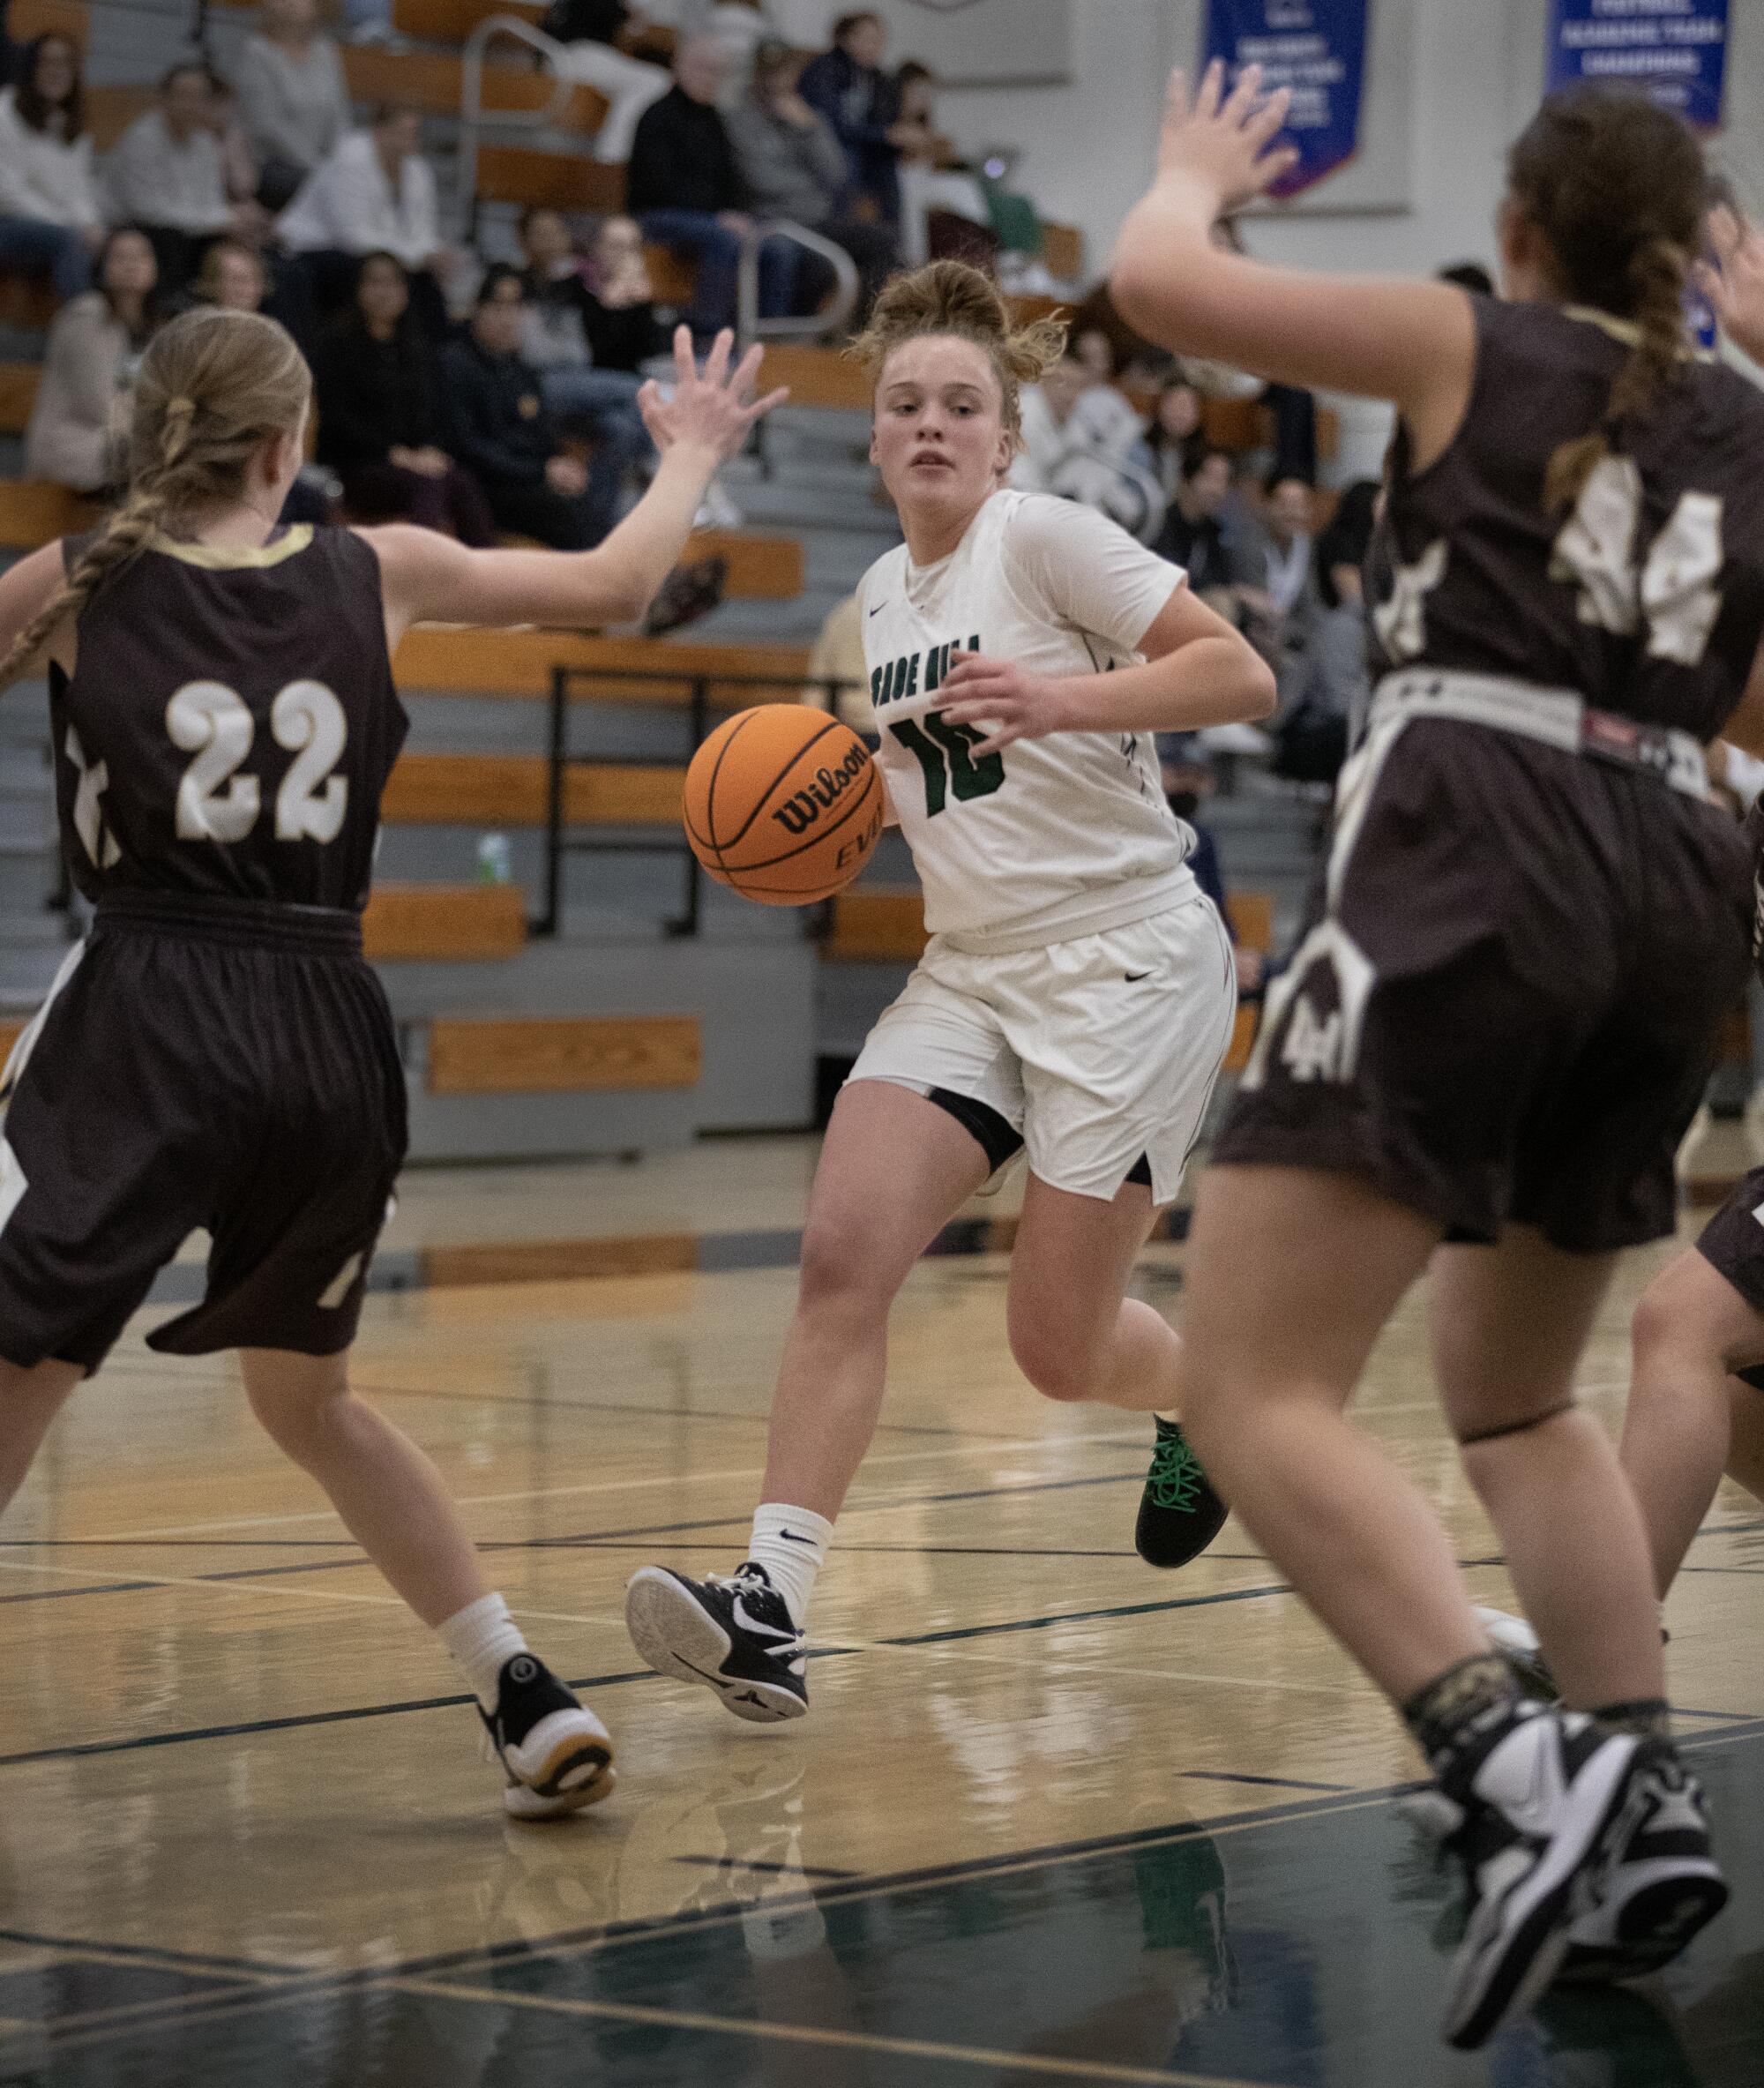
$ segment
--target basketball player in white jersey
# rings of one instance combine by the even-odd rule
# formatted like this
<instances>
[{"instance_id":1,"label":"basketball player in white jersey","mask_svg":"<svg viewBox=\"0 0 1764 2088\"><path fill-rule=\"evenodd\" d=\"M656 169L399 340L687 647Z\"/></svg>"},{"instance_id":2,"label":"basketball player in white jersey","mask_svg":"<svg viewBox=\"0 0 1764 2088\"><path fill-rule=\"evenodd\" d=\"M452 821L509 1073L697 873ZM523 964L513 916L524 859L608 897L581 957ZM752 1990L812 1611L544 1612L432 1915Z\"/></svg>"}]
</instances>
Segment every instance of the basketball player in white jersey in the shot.
<instances>
[{"instance_id":1,"label":"basketball player in white jersey","mask_svg":"<svg viewBox=\"0 0 1764 2088\"><path fill-rule=\"evenodd\" d=\"M965 1201L1021 1148L1030 1168L1007 1301L1011 1348L1024 1373L1045 1396L1162 1414L1172 1405L1178 1343L1162 1316L1124 1293L1155 1209L1173 1201L1234 1024L1235 984L1229 937L1185 864L1193 838L1163 801L1153 734L1266 715L1274 679L1242 637L1187 590L1185 575L1097 513L1049 497L1000 490L1019 438L1019 391L1061 352L1063 327L1014 332L996 288L973 268L944 261L891 283L858 347L878 376L871 454L898 508L907 543L874 565L862 587L864 642L887 792L920 871L931 940L923 962L868 1040L831 1119L803 1240L800 1294L774 1403L768 1471L746 1559L732 1575L697 1582L654 1566L633 1576L626 1614L637 1650L659 1673L709 1685L738 1717L763 1723L805 1712L804 1618L836 1515L872 1436L885 1387L888 1313L913 1263ZM1176 1508L1207 1542L1224 1514L1166 1416L1167 1461L1186 1460Z\"/></svg>"}]
</instances>

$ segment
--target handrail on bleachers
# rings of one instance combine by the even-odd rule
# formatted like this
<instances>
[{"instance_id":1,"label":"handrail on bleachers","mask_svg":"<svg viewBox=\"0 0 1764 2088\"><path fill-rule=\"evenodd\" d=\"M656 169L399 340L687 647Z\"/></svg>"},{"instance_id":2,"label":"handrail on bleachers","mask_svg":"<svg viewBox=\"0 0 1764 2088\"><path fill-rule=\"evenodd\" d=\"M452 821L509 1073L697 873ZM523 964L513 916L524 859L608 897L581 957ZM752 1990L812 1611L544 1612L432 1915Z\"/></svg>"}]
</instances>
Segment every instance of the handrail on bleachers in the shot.
<instances>
[{"instance_id":1,"label":"handrail on bleachers","mask_svg":"<svg viewBox=\"0 0 1764 2088\"><path fill-rule=\"evenodd\" d=\"M458 208L461 237L470 241L476 200L479 134L484 116L483 79L486 50L499 39L519 44L537 56L556 80L552 101L541 110L497 110L498 124L539 129L560 122L570 106L574 85L560 62L565 47L524 19L512 14L494 14L476 24L463 48Z\"/></svg>"}]
</instances>

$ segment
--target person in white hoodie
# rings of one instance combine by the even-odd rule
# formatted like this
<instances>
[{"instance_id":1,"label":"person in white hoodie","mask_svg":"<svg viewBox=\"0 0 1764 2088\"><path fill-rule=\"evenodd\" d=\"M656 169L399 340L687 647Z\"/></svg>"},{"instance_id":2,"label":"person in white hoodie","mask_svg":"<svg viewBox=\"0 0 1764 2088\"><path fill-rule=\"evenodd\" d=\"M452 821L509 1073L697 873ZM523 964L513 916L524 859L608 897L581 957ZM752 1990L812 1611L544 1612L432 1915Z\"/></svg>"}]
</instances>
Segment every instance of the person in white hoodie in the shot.
<instances>
[{"instance_id":1,"label":"person in white hoodie","mask_svg":"<svg viewBox=\"0 0 1764 2088\"><path fill-rule=\"evenodd\" d=\"M421 153L421 116L406 107L385 106L377 110L371 127L348 131L310 176L276 223L285 249L304 259L314 307L321 319L340 310L352 297L359 262L371 252L390 252L403 266L409 279L412 316L426 334L437 341L446 332L447 316L441 284L454 258L441 239L435 172Z\"/></svg>"},{"instance_id":2,"label":"person in white hoodie","mask_svg":"<svg viewBox=\"0 0 1764 2088\"><path fill-rule=\"evenodd\" d=\"M92 286L92 257L103 238L102 214L93 175L92 141L85 128L84 94L78 49L64 36L46 33L26 46L17 85L0 90L0 269L47 275L64 302L78 296Z\"/></svg>"}]
</instances>

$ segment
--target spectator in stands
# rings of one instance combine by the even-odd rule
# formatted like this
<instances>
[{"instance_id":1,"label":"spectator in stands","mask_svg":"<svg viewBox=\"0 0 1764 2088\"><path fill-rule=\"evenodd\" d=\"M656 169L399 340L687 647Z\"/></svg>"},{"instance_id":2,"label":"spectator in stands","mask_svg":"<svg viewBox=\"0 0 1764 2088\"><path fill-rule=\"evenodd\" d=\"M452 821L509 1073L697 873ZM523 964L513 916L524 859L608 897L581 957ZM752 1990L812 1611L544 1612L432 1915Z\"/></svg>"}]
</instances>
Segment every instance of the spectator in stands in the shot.
<instances>
[{"instance_id":1,"label":"spectator in stands","mask_svg":"<svg viewBox=\"0 0 1764 2088\"><path fill-rule=\"evenodd\" d=\"M1175 369L1164 379L1143 439L1142 459L1163 490L1167 505L1174 501L1206 449L1201 399L1184 370Z\"/></svg>"},{"instance_id":2,"label":"spectator in stands","mask_svg":"<svg viewBox=\"0 0 1764 2088\"><path fill-rule=\"evenodd\" d=\"M121 442L130 419L129 394L139 358L160 314L154 244L145 229L124 226L109 232L94 263L97 288L73 299L58 314L49 332L41 378L25 439L26 472L86 493L99 493L119 482Z\"/></svg>"},{"instance_id":3,"label":"spectator in stands","mask_svg":"<svg viewBox=\"0 0 1764 2088\"><path fill-rule=\"evenodd\" d=\"M1194 593L1236 623L1240 617L1239 589L1248 578L1249 568L1224 526L1223 518L1234 488L1234 467L1230 454L1221 449L1202 447L1177 484L1154 547L1162 556L1186 571Z\"/></svg>"},{"instance_id":4,"label":"spectator in stands","mask_svg":"<svg viewBox=\"0 0 1764 2088\"><path fill-rule=\"evenodd\" d=\"M858 269L861 285L860 320L900 258L896 236L887 226L849 216L842 207L848 183L845 153L831 128L797 92L804 61L788 44L774 40L759 47L750 94L725 116L742 178L754 209L762 216L795 221L845 249ZM800 272L800 303L809 311L817 308L833 287L832 270L816 256L804 254Z\"/></svg>"},{"instance_id":5,"label":"spectator in stands","mask_svg":"<svg viewBox=\"0 0 1764 2088\"><path fill-rule=\"evenodd\" d=\"M1308 482L1276 468L1266 479L1260 513L1248 547L1249 578L1238 593L1248 612L1247 634L1274 669L1280 682L1279 715L1289 714L1302 697L1319 602L1313 565L1314 490Z\"/></svg>"},{"instance_id":6,"label":"spectator in stands","mask_svg":"<svg viewBox=\"0 0 1764 2088\"><path fill-rule=\"evenodd\" d=\"M1045 492L1095 508L1143 540L1155 535L1162 519L1163 501L1156 483L1137 456L1143 432L1140 420L1123 395L1110 385L1095 384L1085 367L1070 354L1048 371L1039 385L1025 389L1021 402L1021 448L1011 468L1010 483L1021 490Z\"/></svg>"},{"instance_id":7,"label":"spectator in stands","mask_svg":"<svg viewBox=\"0 0 1764 2088\"><path fill-rule=\"evenodd\" d=\"M1371 696L1364 571L1381 502L1383 490L1376 481L1361 480L1342 491L1334 514L1317 537L1314 565L1319 606L1307 700L1347 724L1343 750L1357 742L1364 727Z\"/></svg>"},{"instance_id":8,"label":"spectator in stands","mask_svg":"<svg viewBox=\"0 0 1764 2088\"><path fill-rule=\"evenodd\" d=\"M921 143L903 151L897 168L901 198L898 237L904 265L914 268L932 258L962 258L990 273L997 267L1002 243L993 223L988 193L972 168L963 161L953 142L938 131L934 106L936 79L924 65L908 61L895 74L901 123L918 131Z\"/></svg>"},{"instance_id":9,"label":"spectator in stands","mask_svg":"<svg viewBox=\"0 0 1764 2088\"><path fill-rule=\"evenodd\" d=\"M667 351L667 332L656 314L641 229L633 218L615 214L602 221L589 255L583 315L594 364L600 370L639 373L648 360Z\"/></svg>"},{"instance_id":10,"label":"spectator in stands","mask_svg":"<svg viewBox=\"0 0 1764 2088\"><path fill-rule=\"evenodd\" d=\"M47 275L62 300L78 296L92 285L92 257L102 242L102 212L93 170L92 141L86 131L79 53L68 38L45 34L26 45L21 56L19 82L0 91L0 268Z\"/></svg>"},{"instance_id":11,"label":"spectator in stands","mask_svg":"<svg viewBox=\"0 0 1764 2088\"><path fill-rule=\"evenodd\" d=\"M396 256L381 252L362 260L353 305L324 335L312 358L318 417L317 459L338 476L349 519L366 525L404 519L454 536L478 548L495 543L495 526L483 490L445 447L440 373L434 347L412 319L407 274Z\"/></svg>"},{"instance_id":12,"label":"spectator in stands","mask_svg":"<svg viewBox=\"0 0 1764 2088\"><path fill-rule=\"evenodd\" d=\"M679 25L683 32L706 36L721 47L728 68L723 104L731 108L744 100L751 85L758 52L763 42L778 40L779 31L767 17L766 0L710 0L708 4L683 5Z\"/></svg>"},{"instance_id":13,"label":"spectator in stands","mask_svg":"<svg viewBox=\"0 0 1764 2088\"><path fill-rule=\"evenodd\" d=\"M370 253L392 252L407 273L412 316L433 341L444 338L449 326L442 281L452 272L455 258L441 242L436 173L422 153L421 116L412 109L386 104L377 110L370 127L348 131L305 182L278 222L280 237L289 251L303 257L314 306L321 319L343 309L352 297L360 262Z\"/></svg>"},{"instance_id":14,"label":"spectator in stands","mask_svg":"<svg viewBox=\"0 0 1764 2088\"><path fill-rule=\"evenodd\" d=\"M233 75L246 134L261 166L258 198L269 211L279 212L291 201L303 181L331 153L350 125L349 98L337 48L331 39L318 32L317 0L263 0L256 29L243 42Z\"/></svg>"},{"instance_id":15,"label":"spectator in stands","mask_svg":"<svg viewBox=\"0 0 1764 2088\"><path fill-rule=\"evenodd\" d=\"M486 271L467 332L449 343L442 355L443 388L450 423L450 451L477 476L497 525L560 550L585 550L600 543L617 518L605 497L591 499L589 472L579 458L566 453L559 428L545 406L541 375L520 354L528 313L525 281L519 270L499 265Z\"/></svg>"},{"instance_id":16,"label":"spectator in stands","mask_svg":"<svg viewBox=\"0 0 1764 2088\"><path fill-rule=\"evenodd\" d=\"M744 243L756 230L731 138L717 103L728 73L727 59L715 41L699 37L683 43L676 58L674 87L644 113L638 124L627 179L627 201L647 236L697 263L696 295L686 320L701 342L736 320L739 262ZM759 299L761 316L779 316L793 310L797 250L783 238L761 238L759 253Z\"/></svg>"},{"instance_id":17,"label":"spectator in stands","mask_svg":"<svg viewBox=\"0 0 1764 2088\"><path fill-rule=\"evenodd\" d=\"M194 286L196 301L230 310L256 312L264 308L268 287L265 267L260 251L245 243L227 236L214 242L206 251Z\"/></svg>"},{"instance_id":18,"label":"spectator in stands","mask_svg":"<svg viewBox=\"0 0 1764 2088\"><path fill-rule=\"evenodd\" d=\"M231 84L212 67L206 68L209 87L208 122L220 146L224 191L230 203L262 212L257 201L261 173ZM263 213L254 221L256 228L266 234L269 223L268 213Z\"/></svg>"},{"instance_id":19,"label":"spectator in stands","mask_svg":"<svg viewBox=\"0 0 1764 2088\"><path fill-rule=\"evenodd\" d=\"M883 70L888 32L879 15L863 11L841 15L833 26L833 49L808 64L798 87L804 99L826 119L847 153L854 210L891 227L899 224L901 206L899 167L903 153L929 153L934 142L925 124L902 121L897 84Z\"/></svg>"},{"instance_id":20,"label":"spectator in stands","mask_svg":"<svg viewBox=\"0 0 1764 2088\"><path fill-rule=\"evenodd\" d=\"M639 26L639 11L624 0L556 0L544 17L545 32L566 47L565 75L607 95L610 106L594 140L594 157L604 162L624 162L631 157L636 127L644 112L669 91L670 79L664 68L640 61L618 48L620 39Z\"/></svg>"},{"instance_id":21,"label":"spectator in stands","mask_svg":"<svg viewBox=\"0 0 1764 2088\"><path fill-rule=\"evenodd\" d=\"M621 493L639 467L653 461L655 451L635 401L643 379L632 372L597 366L589 332L597 320L596 303L584 280L566 222L556 211L535 209L525 213L520 228L527 304L521 352L540 375L544 407L566 433L587 437L594 445L589 469L589 498L595 509L618 516Z\"/></svg>"},{"instance_id":22,"label":"spectator in stands","mask_svg":"<svg viewBox=\"0 0 1764 2088\"><path fill-rule=\"evenodd\" d=\"M107 176L116 218L141 227L153 243L162 293L179 291L193 279L207 241L227 233L253 240L263 231L263 219L255 204L228 199L226 167L207 67L190 60L170 67L161 81L156 104L129 127L110 159Z\"/></svg>"}]
</instances>

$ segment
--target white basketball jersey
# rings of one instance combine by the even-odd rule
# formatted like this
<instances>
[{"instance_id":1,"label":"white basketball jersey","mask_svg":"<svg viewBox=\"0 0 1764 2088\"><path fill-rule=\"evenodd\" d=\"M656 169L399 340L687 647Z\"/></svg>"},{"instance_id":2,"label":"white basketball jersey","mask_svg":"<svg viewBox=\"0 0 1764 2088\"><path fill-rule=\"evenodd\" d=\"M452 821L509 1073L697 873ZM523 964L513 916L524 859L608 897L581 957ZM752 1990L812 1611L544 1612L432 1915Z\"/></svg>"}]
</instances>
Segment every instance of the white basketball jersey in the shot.
<instances>
[{"instance_id":1,"label":"white basketball jersey","mask_svg":"<svg viewBox=\"0 0 1764 2088\"><path fill-rule=\"evenodd\" d=\"M1024 948L1100 932L1179 905L1195 887L1185 863L1195 837L1167 808L1151 734L1059 732L976 760L971 749L985 736L973 725L949 725L938 708L938 691L957 647L1013 661L1035 676L1089 674L1138 662L1137 645L1185 576L1096 512L1047 496L1001 490L984 504L953 554L930 567L914 568L903 545L872 565L861 588L865 656L880 742L878 758L923 887L927 927L975 949Z\"/></svg>"}]
</instances>

